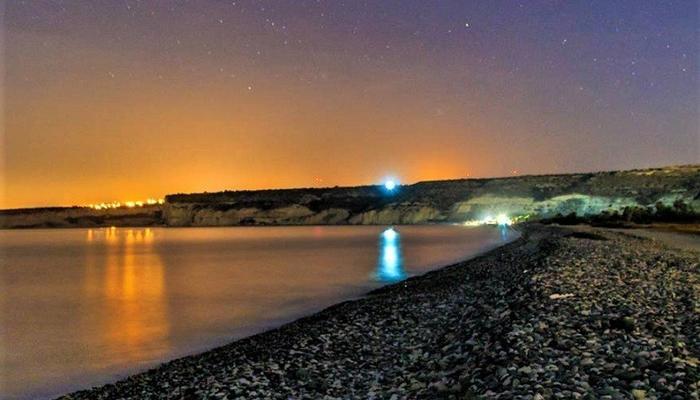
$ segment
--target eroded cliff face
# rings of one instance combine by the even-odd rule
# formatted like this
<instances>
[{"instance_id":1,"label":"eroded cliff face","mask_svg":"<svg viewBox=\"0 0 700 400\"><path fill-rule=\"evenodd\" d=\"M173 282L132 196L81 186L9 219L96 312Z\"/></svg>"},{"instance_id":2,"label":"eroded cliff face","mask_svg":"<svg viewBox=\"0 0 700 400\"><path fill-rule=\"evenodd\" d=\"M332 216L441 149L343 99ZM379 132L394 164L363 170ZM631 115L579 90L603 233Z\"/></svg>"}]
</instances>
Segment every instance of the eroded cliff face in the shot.
<instances>
[{"instance_id":1,"label":"eroded cliff face","mask_svg":"<svg viewBox=\"0 0 700 400\"><path fill-rule=\"evenodd\" d=\"M599 214L603 211L620 211L627 207L643 206L635 197L623 197L591 196L579 193L572 193L543 200L537 200L531 197L521 197L517 196L509 197L496 196L488 194L483 196L476 197L467 201L456 203L450 216L450 220L471 219L477 219L485 215L491 215L502 213L509 215L529 215L534 217L545 218L560 214L564 215L575 213L580 216ZM679 197L669 197L665 200L668 205L672 204L679 198L689 200L681 196ZM654 200L651 204L656 204Z\"/></svg>"},{"instance_id":2,"label":"eroded cliff face","mask_svg":"<svg viewBox=\"0 0 700 400\"><path fill-rule=\"evenodd\" d=\"M164 219L169 226L208 226L231 225L271 225L326 224L340 223L346 219L348 215L347 211L342 209L332 209L315 212L302 205L294 205L266 210L253 207L248 207L237 209L219 210L214 207L203 207L199 205L189 204L166 203L164 207Z\"/></svg>"},{"instance_id":3,"label":"eroded cliff face","mask_svg":"<svg viewBox=\"0 0 700 400\"><path fill-rule=\"evenodd\" d=\"M599 214L604 211L621 211L627 207L641 207L652 206L660 202L669 206L680 200L695 210L700 210L700 166L685 166L643 170L581 174L530 176L507 178L424 182L402 187L390 194L377 186L343 188L275 190L227 192L167 196L163 211L163 221L170 226L278 225L331 224L415 224L439 222L463 222L501 213L513 216L528 215L532 218L545 218L574 212L580 216Z\"/></svg>"}]
</instances>

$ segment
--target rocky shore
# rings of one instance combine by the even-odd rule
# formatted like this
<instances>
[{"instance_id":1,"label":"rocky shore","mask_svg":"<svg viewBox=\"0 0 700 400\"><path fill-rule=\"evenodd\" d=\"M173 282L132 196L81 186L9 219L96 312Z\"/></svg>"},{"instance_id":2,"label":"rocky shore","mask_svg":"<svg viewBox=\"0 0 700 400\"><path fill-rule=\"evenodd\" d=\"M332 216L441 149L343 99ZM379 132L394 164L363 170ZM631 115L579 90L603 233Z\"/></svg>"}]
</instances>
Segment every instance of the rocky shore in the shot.
<instances>
[{"instance_id":1,"label":"rocky shore","mask_svg":"<svg viewBox=\"0 0 700 400\"><path fill-rule=\"evenodd\" d=\"M673 250L653 241L613 232L576 232L561 228L530 225L519 240L473 260L458 264L376 291L363 299L342 303L317 314L273 330L197 355L179 359L113 384L68 395L63 399L122 399L357 398L400 399L404 398L585 399L698 399L700 381L700 256L696 253Z\"/></svg>"}]
</instances>

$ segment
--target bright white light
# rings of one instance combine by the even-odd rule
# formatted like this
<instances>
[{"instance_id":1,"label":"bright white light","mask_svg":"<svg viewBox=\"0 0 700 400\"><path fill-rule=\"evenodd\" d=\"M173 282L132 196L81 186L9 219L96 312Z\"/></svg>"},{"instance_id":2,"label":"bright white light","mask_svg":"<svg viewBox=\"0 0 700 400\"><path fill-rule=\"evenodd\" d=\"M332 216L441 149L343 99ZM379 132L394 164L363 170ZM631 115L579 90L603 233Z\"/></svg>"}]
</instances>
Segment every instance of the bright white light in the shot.
<instances>
[{"instance_id":1,"label":"bright white light","mask_svg":"<svg viewBox=\"0 0 700 400\"><path fill-rule=\"evenodd\" d=\"M509 225L511 224L511 220L504 214L499 214L496 219L497 224L500 225Z\"/></svg>"},{"instance_id":2,"label":"bright white light","mask_svg":"<svg viewBox=\"0 0 700 400\"><path fill-rule=\"evenodd\" d=\"M385 269L389 271L388 275L396 275L396 271L398 266L398 262L399 258L397 245L393 244L386 244L383 249L383 259L382 259Z\"/></svg>"},{"instance_id":3,"label":"bright white light","mask_svg":"<svg viewBox=\"0 0 700 400\"><path fill-rule=\"evenodd\" d=\"M385 240L390 241L391 241L395 240L398 234L393 228L387 228L382 234Z\"/></svg>"},{"instance_id":4,"label":"bright white light","mask_svg":"<svg viewBox=\"0 0 700 400\"><path fill-rule=\"evenodd\" d=\"M384 182L384 184L385 188L390 191L392 191L395 189L397 185L395 181L391 179L389 179Z\"/></svg>"},{"instance_id":5,"label":"bright white light","mask_svg":"<svg viewBox=\"0 0 700 400\"><path fill-rule=\"evenodd\" d=\"M508 217L505 213L500 213L495 218L491 215L488 215L483 218L479 220L469 220L462 223L467 226L491 225L508 226L513 224L513 220Z\"/></svg>"}]
</instances>

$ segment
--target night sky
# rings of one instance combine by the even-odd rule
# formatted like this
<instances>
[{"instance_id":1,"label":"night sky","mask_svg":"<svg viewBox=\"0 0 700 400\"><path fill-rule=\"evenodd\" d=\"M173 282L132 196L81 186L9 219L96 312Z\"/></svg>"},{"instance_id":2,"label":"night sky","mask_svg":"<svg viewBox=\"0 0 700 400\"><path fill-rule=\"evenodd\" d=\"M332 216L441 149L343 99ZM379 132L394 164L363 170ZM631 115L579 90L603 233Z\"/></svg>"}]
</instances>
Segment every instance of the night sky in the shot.
<instances>
[{"instance_id":1,"label":"night sky","mask_svg":"<svg viewBox=\"0 0 700 400\"><path fill-rule=\"evenodd\" d=\"M699 1L227 1L25 1L7 0L3 14L5 131L4 199L0 207L63 205L159 197L167 193L255 188L368 184L392 175L404 183L433 179L620 169L700 162L698 61L700 37Z\"/></svg>"}]
</instances>

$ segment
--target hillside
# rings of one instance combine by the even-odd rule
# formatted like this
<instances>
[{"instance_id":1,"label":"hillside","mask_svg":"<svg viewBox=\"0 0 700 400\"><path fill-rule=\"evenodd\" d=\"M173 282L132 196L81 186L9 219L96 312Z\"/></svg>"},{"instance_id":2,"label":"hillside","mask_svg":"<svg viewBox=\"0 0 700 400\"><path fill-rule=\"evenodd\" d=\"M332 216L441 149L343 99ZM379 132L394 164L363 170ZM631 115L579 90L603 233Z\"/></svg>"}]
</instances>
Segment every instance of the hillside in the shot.
<instances>
[{"instance_id":1,"label":"hillside","mask_svg":"<svg viewBox=\"0 0 700 400\"><path fill-rule=\"evenodd\" d=\"M279 225L306 224L413 224L478 220L490 215L504 213L512 217L547 218L574 213L580 216L651 207L660 203L668 207L680 204L696 216L700 210L700 165L637 170L573 174L523 176L502 178L431 181L401 186L390 192L379 186L290 189L166 195L165 204L145 207L96 210L81 207L10 210L0 211L0 226L5 228L156 225L177 226Z\"/></svg>"},{"instance_id":2,"label":"hillside","mask_svg":"<svg viewBox=\"0 0 700 400\"><path fill-rule=\"evenodd\" d=\"M607 211L621 211L628 207L646 207L661 203L670 207L679 201L695 210L700 210L700 165L639 170L577 174L525 176L503 178L432 181L399 187L391 193L380 186L368 186L340 188L245 191L231 191L215 193L181 194L167 196L163 211L164 222L171 226L262 225L277 224L406 224L442 222L461 222L481 219L489 215L504 213L510 216L528 216L532 218L546 218L562 214L592 215Z\"/></svg>"},{"instance_id":3,"label":"hillside","mask_svg":"<svg viewBox=\"0 0 700 400\"><path fill-rule=\"evenodd\" d=\"M147 206L130 208L124 207L113 209L98 210L87 207L58 207L0 210L0 228L60 228L83 227L108 227L113 226L126 227L162 225L162 205L149 205Z\"/></svg>"}]
</instances>

